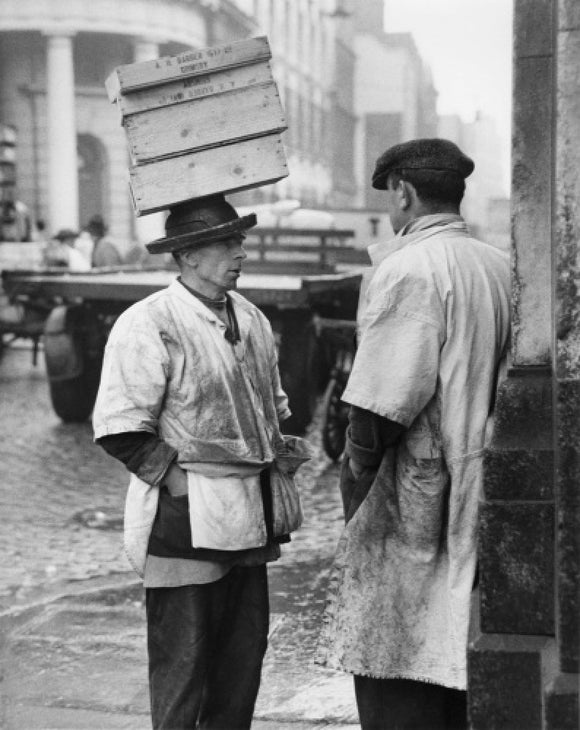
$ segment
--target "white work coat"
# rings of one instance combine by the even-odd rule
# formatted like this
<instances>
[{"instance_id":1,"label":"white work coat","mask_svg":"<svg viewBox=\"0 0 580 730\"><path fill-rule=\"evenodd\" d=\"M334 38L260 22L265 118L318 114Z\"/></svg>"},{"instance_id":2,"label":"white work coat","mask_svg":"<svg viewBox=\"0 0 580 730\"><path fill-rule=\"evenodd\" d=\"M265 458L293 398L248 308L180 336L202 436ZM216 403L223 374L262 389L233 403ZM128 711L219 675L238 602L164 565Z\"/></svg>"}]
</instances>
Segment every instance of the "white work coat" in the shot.
<instances>
[{"instance_id":1,"label":"white work coat","mask_svg":"<svg viewBox=\"0 0 580 730\"><path fill-rule=\"evenodd\" d=\"M224 337L225 326L219 317L175 280L169 287L133 305L118 318L107 342L99 390L93 415L94 434L97 439L105 435L136 431L155 433L178 451L178 462L182 468L215 477L246 476L255 474L272 461L281 439L278 421L290 415L287 398L281 387L274 340L269 322L257 308L236 292L230 292L239 325L240 342L233 346ZM143 573L147 546L158 503L158 489L131 475L125 510L125 547L129 560L139 574Z\"/></svg>"},{"instance_id":2,"label":"white work coat","mask_svg":"<svg viewBox=\"0 0 580 730\"><path fill-rule=\"evenodd\" d=\"M471 238L461 217L445 215L419 217L405 233L371 253L378 264L359 310L359 345L343 400L401 424L407 428L396 449L387 449L369 494L346 527L340 541L331 576L329 598L318 662L356 674L379 678L407 678L462 689L466 687L466 652L470 597L476 568L478 503L482 495L482 459L499 365L507 346L509 326L509 258L506 253Z\"/></svg>"}]
</instances>

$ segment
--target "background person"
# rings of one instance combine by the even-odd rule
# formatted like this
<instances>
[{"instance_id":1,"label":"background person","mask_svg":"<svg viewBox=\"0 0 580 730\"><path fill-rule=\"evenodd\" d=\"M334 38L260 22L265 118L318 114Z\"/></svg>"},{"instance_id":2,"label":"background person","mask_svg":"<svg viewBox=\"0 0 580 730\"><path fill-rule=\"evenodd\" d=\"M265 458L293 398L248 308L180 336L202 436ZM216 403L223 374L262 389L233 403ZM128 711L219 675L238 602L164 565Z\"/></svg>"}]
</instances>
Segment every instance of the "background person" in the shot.
<instances>
[{"instance_id":1,"label":"background person","mask_svg":"<svg viewBox=\"0 0 580 730\"><path fill-rule=\"evenodd\" d=\"M48 241L44 249L43 256L43 262L45 266L52 267L62 267L74 272L85 272L91 269L90 264L82 254L75 247L75 243L78 236L77 232L70 229L61 229Z\"/></svg>"},{"instance_id":2,"label":"background person","mask_svg":"<svg viewBox=\"0 0 580 730\"><path fill-rule=\"evenodd\" d=\"M386 206L396 237L368 249L375 268L359 308L359 344L343 399L351 405L346 453L341 475L341 487L347 523L336 556L320 662L354 673L355 694L363 730L466 728L466 656L470 598L476 572L478 505L482 495L482 462L500 363L509 342L509 256L471 237L459 211L467 177L475 165L453 143L440 139L419 139L391 147L377 161L371 184L385 193Z\"/></svg>"},{"instance_id":3,"label":"background person","mask_svg":"<svg viewBox=\"0 0 580 730\"><path fill-rule=\"evenodd\" d=\"M119 266L123 264L123 258L115 243L107 236L107 228L101 216L92 216L85 229L91 237L93 242L91 257L91 263L93 267L108 267Z\"/></svg>"},{"instance_id":4,"label":"background person","mask_svg":"<svg viewBox=\"0 0 580 730\"><path fill-rule=\"evenodd\" d=\"M125 546L134 567L145 576L150 688L153 728L249 728L260 681L261 668L267 642L269 615L266 563L280 557L279 541L272 536L267 471L283 441L277 421L290 416L286 396L281 388L273 335L267 319L256 307L234 291L246 255L242 244L246 230L257 223L255 214L240 217L221 195L176 206L166 220L166 237L147 246L152 253L173 252L180 269L180 277L167 288L130 307L117 320L108 341L94 416L95 440L132 471L126 507ZM225 547L216 547L213 539L200 545L191 523L206 512L213 494L224 504L221 519L216 516L211 531Z\"/></svg>"}]
</instances>

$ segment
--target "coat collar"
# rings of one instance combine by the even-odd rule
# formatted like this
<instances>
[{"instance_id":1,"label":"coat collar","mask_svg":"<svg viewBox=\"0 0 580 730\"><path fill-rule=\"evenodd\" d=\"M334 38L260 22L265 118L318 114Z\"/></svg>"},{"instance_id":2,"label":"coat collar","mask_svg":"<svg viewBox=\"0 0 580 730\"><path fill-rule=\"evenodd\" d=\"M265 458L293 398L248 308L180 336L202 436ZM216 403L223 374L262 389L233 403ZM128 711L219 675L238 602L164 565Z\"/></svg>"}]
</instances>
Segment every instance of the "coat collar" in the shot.
<instances>
[{"instance_id":1,"label":"coat collar","mask_svg":"<svg viewBox=\"0 0 580 730\"><path fill-rule=\"evenodd\" d=\"M410 222L390 240L370 245L367 250L373 266L376 266L393 253L408 245L430 237L435 234L453 232L463 235L470 235L467 226L463 218L459 215L445 213L422 216Z\"/></svg>"},{"instance_id":2,"label":"coat collar","mask_svg":"<svg viewBox=\"0 0 580 730\"><path fill-rule=\"evenodd\" d=\"M220 318L182 285L176 277L168 287L168 291L172 297L176 297L194 310L196 314L205 319L222 327L223 323ZM235 291L229 291L228 293L234 305L241 338L243 341L247 336L251 328L252 314L254 307L250 302L241 295Z\"/></svg>"}]
</instances>

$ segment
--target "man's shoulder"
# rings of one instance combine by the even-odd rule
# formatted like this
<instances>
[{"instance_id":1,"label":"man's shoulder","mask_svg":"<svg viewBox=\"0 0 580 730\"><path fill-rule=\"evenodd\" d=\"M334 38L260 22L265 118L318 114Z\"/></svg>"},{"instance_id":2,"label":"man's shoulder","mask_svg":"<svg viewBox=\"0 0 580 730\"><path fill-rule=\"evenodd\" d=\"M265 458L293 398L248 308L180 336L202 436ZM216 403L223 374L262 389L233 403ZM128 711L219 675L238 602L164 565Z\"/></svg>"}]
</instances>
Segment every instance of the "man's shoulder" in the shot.
<instances>
[{"instance_id":1,"label":"man's shoulder","mask_svg":"<svg viewBox=\"0 0 580 730\"><path fill-rule=\"evenodd\" d=\"M235 306L245 311L252 316L260 318L265 318L265 316L261 310L244 296L235 290L227 292L231 298Z\"/></svg>"},{"instance_id":2,"label":"man's shoulder","mask_svg":"<svg viewBox=\"0 0 580 730\"><path fill-rule=\"evenodd\" d=\"M170 287L167 287L151 294L128 307L117 319L115 325L118 328L123 327L129 327L141 324L147 324L156 322L167 313L170 307L171 296Z\"/></svg>"}]
</instances>

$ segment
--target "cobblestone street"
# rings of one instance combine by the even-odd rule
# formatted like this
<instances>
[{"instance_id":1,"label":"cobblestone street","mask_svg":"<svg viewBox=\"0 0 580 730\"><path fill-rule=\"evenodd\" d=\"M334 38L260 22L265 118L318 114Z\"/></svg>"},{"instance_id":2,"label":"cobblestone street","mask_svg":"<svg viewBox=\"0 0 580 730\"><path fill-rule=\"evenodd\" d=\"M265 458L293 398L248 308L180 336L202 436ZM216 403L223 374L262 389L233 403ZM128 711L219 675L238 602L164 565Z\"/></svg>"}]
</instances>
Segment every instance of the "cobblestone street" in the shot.
<instances>
[{"instance_id":1,"label":"cobblestone street","mask_svg":"<svg viewBox=\"0 0 580 730\"><path fill-rule=\"evenodd\" d=\"M7 349L0 363L0 394L2 405L0 424L0 462L2 466L0 501L4 527L0 534L0 548L5 558L0 565L0 610L19 603L26 603L68 582L127 571L129 567L121 550L120 527L126 478L124 469L93 444L90 423L63 425L52 411L41 354L37 367L32 367L31 352L23 349ZM90 528L85 521L92 521L108 529Z\"/></svg>"},{"instance_id":2,"label":"cobblestone street","mask_svg":"<svg viewBox=\"0 0 580 730\"><path fill-rule=\"evenodd\" d=\"M90 423L63 425L51 409L42 355L34 368L29 349L6 349L0 362L2 417L0 425L0 461L3 475L0 501L4 524L0 537L0 546L6 559L0 562L0 613L11 627L26 608L46 604L40 615L35 608L8 643L3 696L5 729L147 727L148 702L142 593L121 549L121 529L127 472L93 443ZM258 728L280 728L289 722L298 730L323 725L347 728L355 721L350 678L315 667L313 660L325 595L328 568L341 530L342 515L337 486L338 467L321 451L318 413L307 436L316 449L316 457L298 472L306 522L278 561L270 567L271 637L256 714ZM102 598L82 598L106 583L129 586ZM101 610L106 610L108 630L101 636ZM104 685L95 695L94 680ZM71 633L65 626L79 627Z\"/></svg>"}]
</instances>

